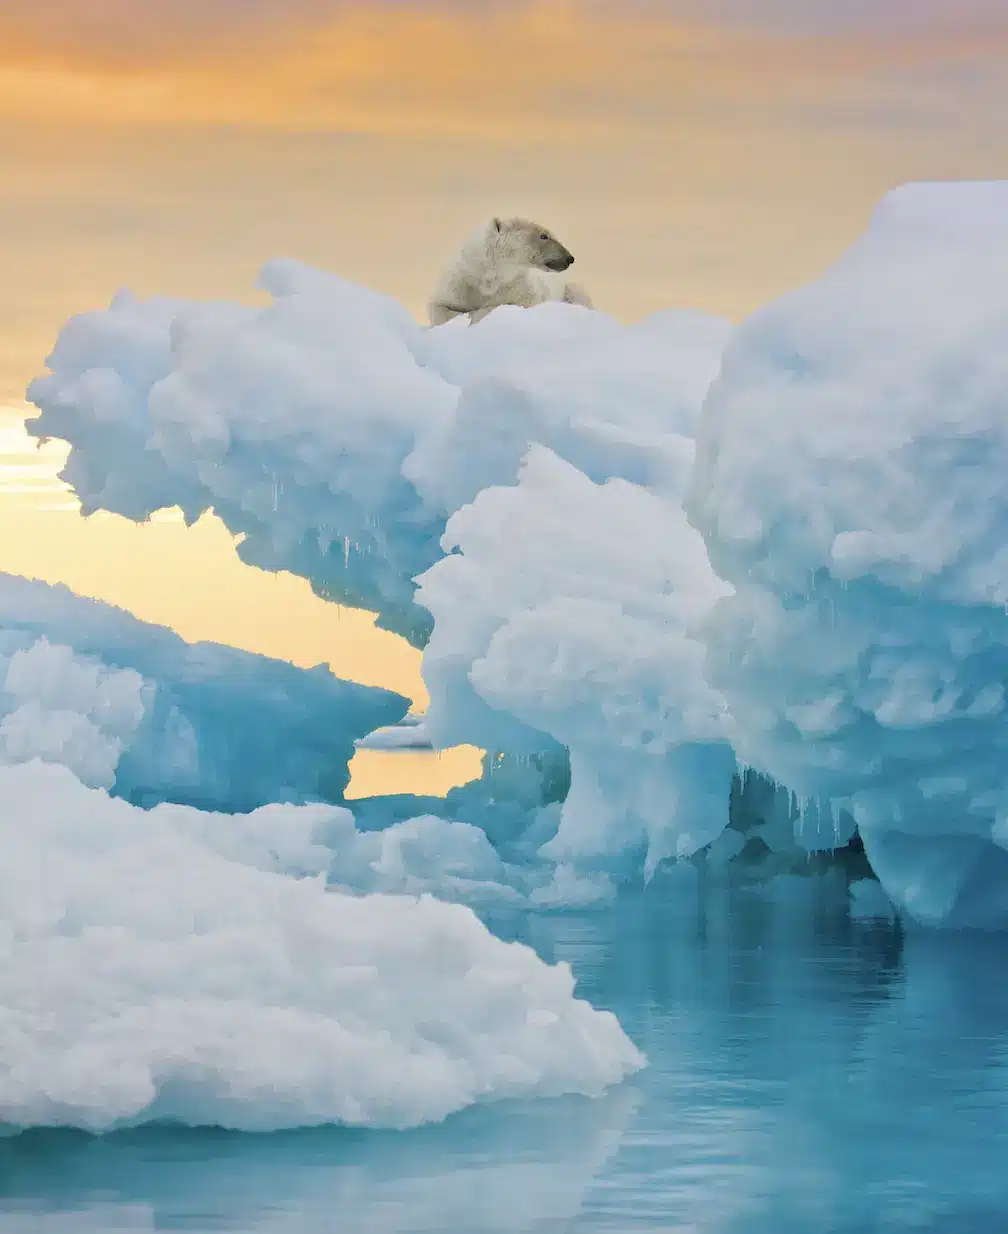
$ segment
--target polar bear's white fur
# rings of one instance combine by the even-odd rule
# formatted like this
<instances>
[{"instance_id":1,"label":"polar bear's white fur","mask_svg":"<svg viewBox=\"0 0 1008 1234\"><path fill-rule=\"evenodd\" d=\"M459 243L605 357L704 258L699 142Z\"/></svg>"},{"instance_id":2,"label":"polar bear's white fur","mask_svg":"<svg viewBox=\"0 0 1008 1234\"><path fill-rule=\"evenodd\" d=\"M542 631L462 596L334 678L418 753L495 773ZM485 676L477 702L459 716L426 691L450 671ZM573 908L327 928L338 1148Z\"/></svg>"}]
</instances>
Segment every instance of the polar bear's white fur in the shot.
<instances>
[{"instance_id":1,"label":"polar bear's white fur","mask_svg":"<svg viewBox=\"0 0 1008 1234\"><path fill-rule=\"evenodd\" d=\"M546 228L523 218L495 218L474 233L439 279L428 305L428 316L432 326L436 326L466 313L473 325L496 307L507 304L528 307L556 299L593 308L584 289L559 277L574 261L573 255Z\"/></svg>"}]
</instances>

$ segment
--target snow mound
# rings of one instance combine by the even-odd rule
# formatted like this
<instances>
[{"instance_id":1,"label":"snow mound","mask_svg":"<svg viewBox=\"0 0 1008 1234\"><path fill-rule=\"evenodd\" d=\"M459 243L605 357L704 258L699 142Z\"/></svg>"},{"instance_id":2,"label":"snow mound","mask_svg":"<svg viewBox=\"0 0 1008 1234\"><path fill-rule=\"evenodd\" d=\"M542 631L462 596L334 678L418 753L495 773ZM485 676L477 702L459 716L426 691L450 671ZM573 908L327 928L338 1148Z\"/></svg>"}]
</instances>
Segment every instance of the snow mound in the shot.
<instances>
[{"instance_id":1,"label":"snow mound","mask_svg":"<svg viewBox=\"0 0 1008 1234\"><path fill-rule=\"evenodd\" d=\"M920 923L951 926L1008 926L1008 853L1002 845L1008 810L1008 712L1008 500L1004 483L1008 451L1008 184L911 185L884 200L867 233L822 280L763 309L736 331L705 405L688 508L717 572L734 586L709 624L711 682L727 697L735 720L737 755L801 793L846 805L856 821L871 863L891 898Z\"/></svg>"},{"instance_id":2,"label":"snow mound","mask_svg":"<svg viewBox=\"0 0 1008 1234\"><path fill-rule=\"evenodd\" d=\"M189 645L166 629L141 622L121 610L73 595L67 589L0 574L0 765L40 759L69 767L85 783L147 806L166 799L218 810L245 811L271 801L342 800L355 741L376 727L400 719L409 701L397 695L336 680L324 667L306 672L279 661L211 644Z\"/></svg>"},{"instance_id":3,"label":"snow mound","mask_svg":"<svg viewBox=\"0 0 1008 1234\"><path fill-rule=\"evenodd\" d=\"M692 465L694 432L705 392L716 374L730 330L728 321L699 313L671 311L654 315L625 327L603 314L552 302L530 310L507 306L497 309L474 330L458 322L425 335L428 362L460 391L449 415L428 425L402 469L431 507L448 516L490 486L513 483L530 443L541 443L598 483L616 477L665 493L680 495Z\"/></svg>"},{"instance_id":4,"label":"snow mound","mask_svg":"<svg viewBox=\"0 0 1008 1234\"><path fill-rule=\"evenodd\" d=\"M401 1128L438 1120L472 1103L523 1095L598 1094L645 1064L612 1015L575 998L570 968L542 963L530 949L494 938L469 909L422 898L327 893L322 877L290 878L275 867L293 862L318 869L326 853L308 839L297 808L287 807L294 832L288 843L278 815L229 831L235 821L168 804L147 812L80 784L68 770L35 762L0 770L0 1041L0 1122L11 1128L63 1124L101 1131L155 1120L260 1131L333 1122Z\"/></svg>"}]
</instances>

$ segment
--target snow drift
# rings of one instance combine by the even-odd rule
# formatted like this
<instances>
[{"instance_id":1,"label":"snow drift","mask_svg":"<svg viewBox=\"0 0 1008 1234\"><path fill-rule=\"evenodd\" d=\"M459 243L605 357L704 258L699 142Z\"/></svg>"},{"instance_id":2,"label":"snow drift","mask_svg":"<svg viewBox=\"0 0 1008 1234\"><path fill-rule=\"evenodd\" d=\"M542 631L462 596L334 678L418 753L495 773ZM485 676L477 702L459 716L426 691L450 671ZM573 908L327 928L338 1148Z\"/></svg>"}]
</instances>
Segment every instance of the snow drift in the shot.
<instances>
[{"instance_id":1,"label":"snow drift","mask_svg":"<svg viewBox=\"0 0 1008 1234\"><path fill-rule=\"evenodd\" d=\"M630 327L570 305L498 310L472 330L460 322L427 332L392 301L292 262L270 263L262 279L274 302L262 309L117 298L108 310L69 322L29 395L42 411L32 431L71 442L65 475L84 503L139 518L167 504L195 517L211 505L243 540L245 559L305 574L322 594L370 608L421 647L433 702L423 730L434 743L469 740L554 769L569 755L570 787L550 850L574 863L624 863L648 873L662 857L688 855L721 837L736 758L817 803L803 810L767 791L762 842L816 849L846 842L856 820L877 874L912 917L933 924L1005 925L1008 894L1003 750L1006 624L1005 349L1008 185L911 186L884 201L867 235L822 281L767 308L739 327L693 313L662 313Z\"/></svg>"},{"instance_id":2,"label":"snow drift","mask_svg":"<svg viewBox=\"0 0 1008 1234\"><path fill-rule=\"evenodd\" d=\"M402 1128L440 1119L463 1106L504 1097L577 1093L596 1095L644 1064L613 1016L575 998L569 967L546 965L528 947L497 941L469 909L423 897L338 895L311 873L328 855L309 838L312 807L272 807L243 821L169 804L146 811L82 785L67 769L34 762L0 771L0 1125L73 1125L99 1131L153 1120L260 1130L328 1123ZM283 872L300 866L303 878Z\"/></svg>"},{"instance_id":3,"label":"snow drift","mask_svg":"<svg viewBox=\"0 0 1008 1234\"><path fill-rule=\"evenodd\" d=\"M342 801L356 738L402 717L410 704L401 696L340 681L324 667L305 672L286 663L212 644L189 645L167 629L144 623L110 606L75 596L65 588L0 574L0 764L40 759L67 766L87 785L107 788L137 804L150 805L165 799L225 811L246 811L270 802Z\"/></svg>"}]
</instances>

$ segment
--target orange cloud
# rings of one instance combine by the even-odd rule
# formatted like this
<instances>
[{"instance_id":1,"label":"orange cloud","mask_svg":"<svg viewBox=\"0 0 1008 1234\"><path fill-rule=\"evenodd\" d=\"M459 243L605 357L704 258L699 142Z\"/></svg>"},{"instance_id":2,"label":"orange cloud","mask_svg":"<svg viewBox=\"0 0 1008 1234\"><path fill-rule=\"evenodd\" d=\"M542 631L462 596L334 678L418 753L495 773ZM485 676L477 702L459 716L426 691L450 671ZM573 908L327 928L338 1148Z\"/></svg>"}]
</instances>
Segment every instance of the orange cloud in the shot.
<instances>
[{"instance_id":1,"label":"orange cloud","mask_svg":"<svg viewBox=\"0 0 1008 1234\"><path fill-rule=\"evenodd\" d=\"M824 98L880 107L904 99L923 81L921 99L930 100L930 75L974 63L1001 66L1008 62L1008 20L952 29L924 29L902 36L861 33L839 37L794 37L678 23L646 10L613 11L562 0L509 9L391 8L359 4L330 15L323 25L248 26L242 38L204 38L198 49L168 45L155 60L110 59L85 45L50 52L38 38L12 27L0 56L0 115L112 125L234 125L260 129L337 130L400 134L481 135L525 143L575 132L584 135L695 122L705 116L742 125L753 108L814 106Z\"/></svg>"}]
</instances>

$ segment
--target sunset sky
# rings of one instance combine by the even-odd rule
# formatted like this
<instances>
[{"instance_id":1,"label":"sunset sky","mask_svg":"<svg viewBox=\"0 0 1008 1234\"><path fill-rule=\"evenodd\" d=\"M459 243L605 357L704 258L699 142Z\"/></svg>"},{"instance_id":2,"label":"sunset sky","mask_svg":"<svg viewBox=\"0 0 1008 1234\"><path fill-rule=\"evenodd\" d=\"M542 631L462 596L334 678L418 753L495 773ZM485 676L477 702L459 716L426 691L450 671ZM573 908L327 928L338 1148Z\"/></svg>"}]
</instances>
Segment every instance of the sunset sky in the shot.
<instances>
[{"instance_id":1,"label":"sunset sky","mask_svg":"<svg viewBox=\"0 0 1008 1234\"><path fill-rule=\"evenodd\" d=\"M66 581L196 637L212 637L295 659L330 659L339 673L398 686L422 700L415 654L373 631L366 617L335 614L293 579L269 579L238 565L225 531L211 519L189 532L170 519L139 529L102 515L84 523L54 480L60 453L30 458L20 425L24 389L69 313L106 303L115 290L250 299L258 266L276 254L300 257L392 294L419 314L438 267L475 222L492 213L521 212L546 222L577 255L577 273L601 307L626 320L675 304L741 316L776 294L816 276L862 230L875 202L889 187L911 179L1008 177L1008 0L570 0L566 3L464 2L343 3L328 0L4 0L0 15L0 406L0 568ZM144 564L156 536L163 573ZM443 759L436 774L450 780L459 770Z\"/></svg>"}]
</instances>

